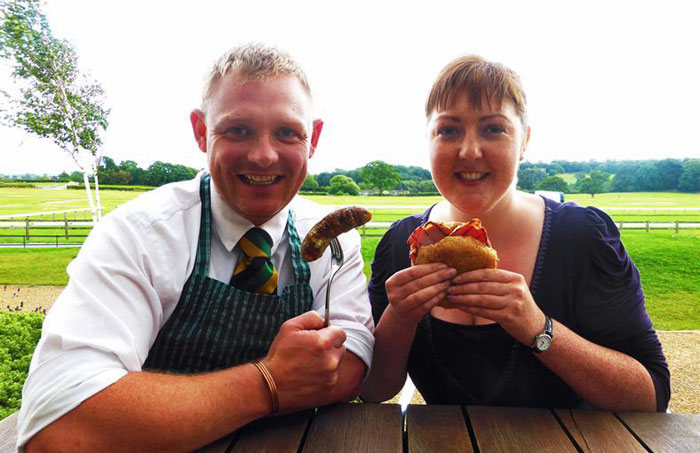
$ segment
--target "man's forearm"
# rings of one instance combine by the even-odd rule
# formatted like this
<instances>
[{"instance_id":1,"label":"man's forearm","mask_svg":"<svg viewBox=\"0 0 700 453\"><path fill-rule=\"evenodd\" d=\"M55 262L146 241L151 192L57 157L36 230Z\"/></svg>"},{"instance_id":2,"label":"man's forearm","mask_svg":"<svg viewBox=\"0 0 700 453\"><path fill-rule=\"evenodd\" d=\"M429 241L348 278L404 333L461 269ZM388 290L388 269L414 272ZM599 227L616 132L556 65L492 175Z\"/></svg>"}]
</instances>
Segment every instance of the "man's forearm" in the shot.
<instances>
[{"instance_id":1,"label":"man's forearm","mask_svg":"<svg viewBox=\"0 0 700 453\"><path fill-rule=\"evenodd\" d=\"M233 368L194 376L141 372L133 372L83 402L77 407L42 430L27 443L27 451L125 451L129 450L152 451L189 451L207 444L256 419L271 412L271 402L269 392L258 370L251 363Z\"/></svg>"},{"instance_id":2,"label":"man's forearm","mask_svg":"<svg viewBox=\"0 0 700 453\"><path fill-rule=\"evenodd\" d=\"M655 389L649 374L642 364L633 358L622 353L594 344L557 322L554 327L555 336L551 349L536 356L571 387L587 402L601 409L620 410L637 410L656 411Z\"/></svg>"}]
</instances>

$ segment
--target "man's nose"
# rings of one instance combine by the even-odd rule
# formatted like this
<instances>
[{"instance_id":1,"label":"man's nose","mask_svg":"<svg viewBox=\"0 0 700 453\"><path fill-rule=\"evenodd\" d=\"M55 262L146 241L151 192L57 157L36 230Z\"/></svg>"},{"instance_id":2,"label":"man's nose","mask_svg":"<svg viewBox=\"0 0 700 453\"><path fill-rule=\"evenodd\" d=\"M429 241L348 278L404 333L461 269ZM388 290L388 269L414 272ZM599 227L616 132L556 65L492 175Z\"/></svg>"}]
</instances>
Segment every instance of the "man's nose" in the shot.
<instances>
[{"instance_id":1,"label":"man's nose","mask_svg":"<svg viewBox=\"0 0 700 453\"><path fill-rule=\"evenodd\" d=\"M248 154L248 160L253 163L261 167L267 167L277 162L279 158L274 137L262 134Z\"/></svg>"},{"instance_id":2,"label":"man's nose","mask_svg":"<svg viewBox=\"0 0 700 453\"><path fill-rule=\"evenodd\" d=\"M463 159L479 159L483 157L483 154L481 148L481 144L476 133L465 133L464 138L460 144L459 157Z\"/></svg>"}]
</instances>

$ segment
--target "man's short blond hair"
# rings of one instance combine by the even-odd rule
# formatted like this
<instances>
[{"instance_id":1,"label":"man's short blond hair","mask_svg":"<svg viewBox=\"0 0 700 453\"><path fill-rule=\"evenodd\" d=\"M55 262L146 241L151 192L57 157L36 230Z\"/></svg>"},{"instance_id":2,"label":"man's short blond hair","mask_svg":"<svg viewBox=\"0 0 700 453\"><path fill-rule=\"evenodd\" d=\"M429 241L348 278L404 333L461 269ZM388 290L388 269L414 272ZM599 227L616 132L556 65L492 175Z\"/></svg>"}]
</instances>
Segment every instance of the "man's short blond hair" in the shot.
<instances>
[{"instance_id":1,"label":"man's short blond hair","mask_svg":"<svg viewBox=\"0 0 700 453\"><path fill-rule=\"evenodd\" d=\"M272 46L259 43L249 43L231 49L222 55L214 64L205 77L202 99L202 109L205 113L212 89L216 82L228 73L234 73L250 80L265 80L272 77L290 75L296 77L311 98L311 93L307 77L297 62L288 54Z\"/></svg>"},{"instance_id":2,"label":"man's short blond hair","mask_svg":"<svg viewBox=\"0 0 700 453\"><path fill-rule=\"evenodd\" d=\"M524 128L527 127L527 119L526 96L519 77L514 71L498 63L490 62L477 55L465 55L454 60L446 65L441 71L433 85L425 106L426 117L429 118L435 110L441 110L450 106L456 101L458 96L467 96L468 101L473 105L481 105L482 98L491 105L500 105L505 98L512 102Z\"/></svg>"}]
</instances>

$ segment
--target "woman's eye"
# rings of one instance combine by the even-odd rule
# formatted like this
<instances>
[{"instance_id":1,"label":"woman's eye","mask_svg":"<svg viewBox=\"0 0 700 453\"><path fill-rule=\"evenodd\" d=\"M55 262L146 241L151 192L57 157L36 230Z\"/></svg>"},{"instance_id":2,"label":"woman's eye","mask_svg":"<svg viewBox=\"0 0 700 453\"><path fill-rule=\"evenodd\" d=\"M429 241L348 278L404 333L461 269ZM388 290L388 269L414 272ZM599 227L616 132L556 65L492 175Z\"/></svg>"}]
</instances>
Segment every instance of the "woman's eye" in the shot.
<instances>
[{"instance_id":1,"label":"woman's eye","mask_svg":"<svg viewBox=\"0 0 700 453\"><path fill-rule=\"evenodd\" d=\"M444 126L446 127L441 127L437 129L437 134L438 136L451 137L456 135L460 132L459 131L456 127L450 126Z\"/></svg>"},{"instance_id":2,"label":"woman's eye","mask_svg":"<svg viewBox=\"0 0 700 453\"><path fill-rule=\"evenodd\" d=\"M483 129L485 134L500 134L506 132L505 128L499 125L488 125Z\"/></svg>"}]
</instances>

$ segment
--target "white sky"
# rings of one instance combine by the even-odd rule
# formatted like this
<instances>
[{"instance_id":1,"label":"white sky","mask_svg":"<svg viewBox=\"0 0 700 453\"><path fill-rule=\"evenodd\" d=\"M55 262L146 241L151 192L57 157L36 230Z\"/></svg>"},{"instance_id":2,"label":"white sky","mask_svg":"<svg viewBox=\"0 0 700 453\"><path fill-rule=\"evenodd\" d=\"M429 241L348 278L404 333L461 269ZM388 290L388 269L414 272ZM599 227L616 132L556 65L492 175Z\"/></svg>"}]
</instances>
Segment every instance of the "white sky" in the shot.
<instances>
[{"instance_id":1,"label":"white sky","mask_svg":"<svg viewBox=\"0 0 700 453\"><path fill-rule=\"evenodd\" d=\"M116 161L134 160L143 168L158 160L201 168L207 163L194 144L188 119L190 110L199 104L202 76L213 60L227 48L249 41L263 41L285 49L300 61L310 77L319 115L326 122L317 153L310 162L310 173L360 167L377 158L395 164L429 166L425 147L423 105L433 79L445 63L463 53L476 53L509 66L521 75L528 98L532 137L528 152L528 161L632 159L700 157L699 134L700 81L698 8L695 1L489 1L308 1L151 1L49 0L44 8L55 36L69 40L77 50L81 64L104 87L111 112L102 152ZM37 139L18 130L0 127L0 173L58 173L77 169L70 158L48 140ZM11 83L6 64L0 72L2 86Z\"/></svg>"}]
</instances>

